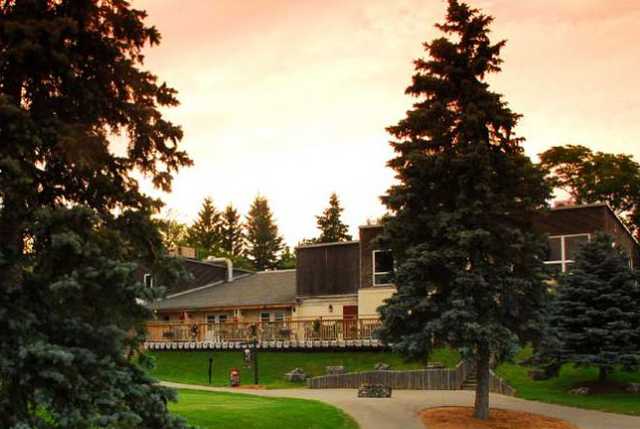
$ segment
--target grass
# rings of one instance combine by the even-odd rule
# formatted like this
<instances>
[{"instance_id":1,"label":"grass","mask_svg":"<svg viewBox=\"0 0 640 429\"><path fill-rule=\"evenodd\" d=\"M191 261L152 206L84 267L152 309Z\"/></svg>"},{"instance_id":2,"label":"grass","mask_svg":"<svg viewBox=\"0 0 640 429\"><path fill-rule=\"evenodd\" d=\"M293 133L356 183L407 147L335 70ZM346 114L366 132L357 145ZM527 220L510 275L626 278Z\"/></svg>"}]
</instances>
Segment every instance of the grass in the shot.
<instances>
[{"instance_id":1,"label":"grass","mask_svg":"<svg viewBox=\"0 0 640 429\"><path fill-rule=\"evenodd\" d=\"M317 401L283 398L269 398L243 394L194 391L190 390L179 390L178 402L170 405L170 410L174 413L183 417L192 425L196 425L202 429L230 429L234 428L257 429L289 428L310 429L355 429L359 427L352 418L340 410L330 405Z\"/></svg>"},{"instance_id":2,"label":"grass","mask_svg":"<svg viewBox=\"0 0 640 429\"><path fill-rule=\"evenodd\" d=\"M598 377L598 372L596 368L577 368L569 364L563 366L558 377L547 380L533 381L527 376L530 368L511 363L504 363L495 371L517 390L517 396L525 399L576 407L630 415L640 416L640 396L626 393L600 393L583 396L568 394L569 390L577 385L596 381ZM631 373L621 371L617 371L610 374L610 381L625 383L633 382L640 383L640 372ZM525 349L516 357L516 361L524 359L531 355L531 349Z\"/></svg>"},{"instance_id":3,"label":"grass","mask_svg":"<svg viewBox=\"0 0 640 429\"><path fill-rule=\"evenodd\" d=\"M259 384L264 385L268 388L279 388L302 387L303 383L292 383L284 380L284 374L295 368L302 368L308 375L317 376L325 374L325 366L343 365L348 372L372 370L376 362L384 362L391 365L393 369L416 369L424 367L420 362L405 362L399 355L389 352L258 352ZM242 354L240 351L215 351L211 352L197 351L163 351L150 353L156 360L156 367L150 374L163 381L205 385L208 384L208 359L213 357L213 386L227 386L230 368L240 369L241 384L253 384L253 370L244 366ZM429 360L442 363L449 367L454 367L459 360L459 353L446 349L438 349Z\"/></svg>"}]
</instances>

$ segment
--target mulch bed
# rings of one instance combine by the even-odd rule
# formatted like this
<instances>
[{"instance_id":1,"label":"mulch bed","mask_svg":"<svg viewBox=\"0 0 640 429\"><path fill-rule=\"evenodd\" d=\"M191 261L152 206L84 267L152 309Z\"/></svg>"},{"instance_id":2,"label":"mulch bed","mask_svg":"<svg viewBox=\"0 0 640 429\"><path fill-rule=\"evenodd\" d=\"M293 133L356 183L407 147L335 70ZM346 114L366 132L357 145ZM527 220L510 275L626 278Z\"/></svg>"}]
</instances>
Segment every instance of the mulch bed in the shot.
<instances>
[{"instance_id":1,"label":"mulch bed","mask_svg":"<svg viewBox=\"0 0 640 429\"><path fill-rule=\"evenodd\" d=\"M440 407L423 410L420 414L422 420L426 428L431 429L578 429L576 426L562 420L529 413L516 411L497 409L491 409L489 419L484 421L473 418L473 408L467 407Z\"/></svg>"},{"instance_id":2,"label":"mulch bed","mask_svg":"<svg viewBox=\"0 0 640 429\"><path fill-rule=\"evenodd\" d=\"M603 383L596 381L591 382L583 382L579 383L572 387L572 389L581 387L585 387L589 388L589 394L598 394L621 393L628 393L626 390L628 384L614 381L606 381Z\"/></svg>"}]
</instances>

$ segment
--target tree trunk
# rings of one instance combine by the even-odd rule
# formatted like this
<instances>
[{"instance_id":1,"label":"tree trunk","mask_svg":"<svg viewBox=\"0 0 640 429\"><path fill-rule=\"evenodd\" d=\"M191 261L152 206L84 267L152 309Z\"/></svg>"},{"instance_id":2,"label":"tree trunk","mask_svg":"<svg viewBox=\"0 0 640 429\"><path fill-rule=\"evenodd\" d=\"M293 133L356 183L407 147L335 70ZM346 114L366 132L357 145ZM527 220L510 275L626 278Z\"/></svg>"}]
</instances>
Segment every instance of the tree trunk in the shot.
<instances>
[{"instance_id":1,"label":"tree trunk","mask_svg":"<svg viewBox=\"0 0 640 429\"><path fill-rule=\"evenodd\" d=\"M489 416L489 401L490 379L490 354L487 346L481 346L476 360L476 382L477 380L474 410L474 417L481 420L486 420Z\"/></svg>"},{"instance_id":2,"label":"tree trunk","mask_svg":"<svg viewBox=\"0 0 640 429\"><path fill-rule=\"evenodd\" d=\"M599 370L599 375L598 379L599 383L603 383L606 381L608 374L608 368L606 367L600 367Z\"/></svg>"}]
</instances>

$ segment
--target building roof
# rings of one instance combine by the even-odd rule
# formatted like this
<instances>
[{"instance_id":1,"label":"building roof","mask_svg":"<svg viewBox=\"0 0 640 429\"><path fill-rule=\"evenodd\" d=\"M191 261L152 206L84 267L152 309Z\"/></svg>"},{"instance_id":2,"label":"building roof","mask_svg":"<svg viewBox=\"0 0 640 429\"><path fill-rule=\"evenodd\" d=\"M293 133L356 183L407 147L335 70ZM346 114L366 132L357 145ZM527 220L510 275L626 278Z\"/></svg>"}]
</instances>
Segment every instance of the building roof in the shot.
<instances>
[{"instance_id":1,"label":"building roof","mask_svg":"<svg viewBox=\"0 0 640 429\"><path fill-rule=\"evenodd\" d=\"M190 273L192 278L188 280L182 281L174 285L169 289L168 294L181 293L193 289L201 288L201 287L218 283L225 280L227 275L227 269L226 265L218 262L202 261L190 258L180 257L184 264L185 269ZM233 277L236 277L248 274L250 271L240 269L233 267Z\"/></svg>"},{"instance_id":2,"label":"building roof","mask_svg":"<svg viewBox=\"0 0 640 429\"><path fill-rule=\"evenodd\" d=\"M191 292L187 292L150 304L150 308L157 310L182 310L229 307L260 307L272 305L294 305L296 300L296 270L282 270L280 271L264 271L246 275L231 282L220 282Z\"/></svg>"}]
</instances>

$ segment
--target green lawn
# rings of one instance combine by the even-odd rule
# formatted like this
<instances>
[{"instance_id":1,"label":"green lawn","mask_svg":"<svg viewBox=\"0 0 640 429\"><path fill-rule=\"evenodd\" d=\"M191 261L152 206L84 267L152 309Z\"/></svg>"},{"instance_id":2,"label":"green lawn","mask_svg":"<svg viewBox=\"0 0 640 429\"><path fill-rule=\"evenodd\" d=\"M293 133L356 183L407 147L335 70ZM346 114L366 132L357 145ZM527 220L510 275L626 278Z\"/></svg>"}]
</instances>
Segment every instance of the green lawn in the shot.
<instances>
[{"instance_id":1,"label":"green lawn","mask_svg":"<svg viewBox=\"0 0 640 429\"><path fill-rule=\"evenodd\" d=\"M179 390L178 395L178 402L170 405L170 410L174 413L183 417L192 425L196 425L202 429L233 429L237 428L254 429L292 428L307 429L355 429L359 427L352 418L333 406L316 401L282 398L268 398L251 395L229 393L207 392L188 390Z\"/></svg>"},{"instance_id":2,"label":"green lawn","mask_svg":"<svg viewBox=\"0 0 640 429\"><path fill-rule=\"evenodd\" d=\"M308 375L316 376L325 374L325 367L332 365L344 365L348 372L372 370L375 364L381 361L392 365L392 369L415 369L423 367L419 362L404 362L399 355L389 352L258 352L259 383L271 388L301 387L301 383L291 383L284 380L284 374L297 367L304 369ZM187 352L183 351L164 351L149 353L156 359L156 368L150 373L159 380L203 385L208 383L208 358L213 357L213 386L227 386L230 368L239 368L241 375L241 383L246 384L253 384L252 369L245 369L241 352L221 351L206 352L202 351ZM442 349L436 351L430 360L440 362L453 368L459 360L458 352Z\"/></svg>"},{"instance_id":3,"label":"green lawn","mask_svg":"<svg viewBox=\"0 0 640 429\"><path fill-rule=\"evenodd\" d=\"M526 399L563 405L631 415L640 415L640 395L621 393L595 394L584 396L572 395L567 392L577 384L597 380L598 376L597 369L593 368L576 368L572 365L564 365L558 377L542 381L533 381L528 376L529 368L506 362L495 371L517 390L517 396ZM634 382L640 383L640 372L630 373L617 371L610 375L611 380L625 383ZM516 358L516 362L529 356L532 350L526 349Z\"/></svg>"}]
</instances>

